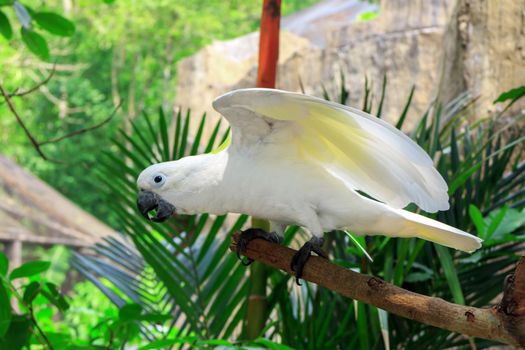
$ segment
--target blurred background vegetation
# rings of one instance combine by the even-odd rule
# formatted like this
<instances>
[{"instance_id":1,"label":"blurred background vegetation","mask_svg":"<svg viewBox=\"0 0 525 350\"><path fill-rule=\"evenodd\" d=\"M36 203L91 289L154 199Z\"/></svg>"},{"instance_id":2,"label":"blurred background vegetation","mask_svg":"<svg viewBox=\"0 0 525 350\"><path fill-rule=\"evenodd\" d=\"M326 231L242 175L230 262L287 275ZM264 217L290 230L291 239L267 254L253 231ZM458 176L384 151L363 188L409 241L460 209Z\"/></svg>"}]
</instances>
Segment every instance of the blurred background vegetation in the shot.
<instances>
[{"instance_id":1,"label":"blurred background vegetation","mask_svg":"<svg viewBox=\"0 0 525 350\"><path fill-rule=\"evenodd\" d=\"M11 0L2 0L6 5L0 8L11 24L13 34L8 38L0 35L0 65L5 86L8 91L31 86L46 78L56 61L56 72L42 93L31 94L14 101L21 116L39 140L45 140L104 120L111 114L121 99L124 103L116 118L103 128L74 139L46 146L45 151L49 158L66 160L76 165L66 169L62 166L44 161L37 156L14 118L8 116L5 104L0 106L0 141L3 153L12 157L85 209L114 227L119 228L119 222L107 206L97 205L101 199L95 174L99 151L111 149L111 139L117 137L117 129L122 127L129 133L129 122L137 118L142 111L156 111L160 106L169 111L175 106L176 62L215 40L228 39L257 30L260 21L261 3L257 1L221 0L161 1L58 1L20 1L30 11L50 11L68 18L75 30L64 35L55 35L35 21L32 30L43 37L47 43L49 54L37 50L35 55L22 40L20 21ZM289 14L315 3L315 0L292 0L283 2L283 15Z\"/></svg>"},{"instance_id":2,"label":"blurred background vegetation","mask_svg":"<svg viewBox=\"0 0 525 350\"><path fill-rule=\"evenodd\" d=\"M257 30L261 11L260 1L181 1L83 0L19 1L0 0L0 81L8 92L33 86L55 72L39 92L12 99L21 117L38 140L45 140L102 122L124 101L111 123L79 137L42 146L47 157L68 162L64 164L46 161L39 157L4 102L0 106L0 152L13 158L88 211L123 234L119 239L109 239L83 252L73 252L61 246L25 252L28 257L42 262L9 273L5 257L0 259L0 275L7 290L15 308L9 325L0 324L0 348L18 349L29 340L37 350L52 344L54 349L194 348L349 349L405 349L486 348L495 343L466 337L412 322L307 283L298 288L290 276L268 269L264 283L268 297L258 317L265 326L254 338L246 326L249 299L248 271L229 251L230 235L248 222L246 216L210 217L206 215L174 218L167 224L148 223L136 213L134 178L147 164L213 150L227 135L217 124L189 111L175 112L176 63L216 39L228 39ZM484 247L472 256L421 240L353 237L373 256L371 263L350 237L340 232L327 235L331 259L340 265L377 276L413 291L473 306L487 306L499 296L505 278L519 257L525 237L525 168L521 114L509 117L501 110L470 124L468 110L474 99L466 92L445 105L434 100L409 133L433 158L450 187L451 209L433 217L484 238ZM388 93L388 76L374 84L383 86L381 96L373 97L368 87L347 83L342 75L338 94L323 97L347 104L349 95L363 89L362 109L381 117L384 98ZM293 13L317 1L283 0L283 15ZM417 89L412 89L396 122L398 129L403 126ZM288 228L285 243L305 241L305 234L296 227ZM507 106L525 95L523 88L500 96L500 102ZM198 125L196 135L188 135L189 124ZM210 137L200 135L204 127L214 130ZM37 320L42 332L36 331L32 318Z\"/></svg>"}]
</instances>

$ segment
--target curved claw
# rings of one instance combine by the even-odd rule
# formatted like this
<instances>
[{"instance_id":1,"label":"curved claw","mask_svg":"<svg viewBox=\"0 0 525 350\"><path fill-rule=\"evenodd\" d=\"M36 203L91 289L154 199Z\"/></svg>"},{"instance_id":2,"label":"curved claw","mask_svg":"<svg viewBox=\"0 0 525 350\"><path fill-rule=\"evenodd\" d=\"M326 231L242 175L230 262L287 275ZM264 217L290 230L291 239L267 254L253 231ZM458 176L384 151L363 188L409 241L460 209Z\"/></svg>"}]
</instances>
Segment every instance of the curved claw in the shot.
<instances>
[{"instance_id":1,"label":"curved claw","mask_svg":"<svg viewBox=\"0 0 525 350\"><path fill-rule=\"evenodd\" d=\"M244 262L241 256L241 253L246 250L249 243L251 241L258 238L266 240L271 242L278 243L282 243L282 237L278 235L274 232L268 233L262 229L256 228L251 228L241 232L236 244L236 252L237 256L243 265L246 266L250 265L254 260L249 258Z\"/></svg>"},{"instance_id":2,"label":"curved claw","mask_svg":"<svg viewBox=\"0 0 525 350\"><path fill-rule=\"evenodd\" d=\"M295 272L296 285L302 286L299 281L303 274L303 270L306 263L310 257L312 251L321 257L328 259L327 254L323 251L321 247L323 243L323 239L314 237L309 241L305 243L293 257L291 261L290 266L291 270Z\"/></svg>"}]
</instances>

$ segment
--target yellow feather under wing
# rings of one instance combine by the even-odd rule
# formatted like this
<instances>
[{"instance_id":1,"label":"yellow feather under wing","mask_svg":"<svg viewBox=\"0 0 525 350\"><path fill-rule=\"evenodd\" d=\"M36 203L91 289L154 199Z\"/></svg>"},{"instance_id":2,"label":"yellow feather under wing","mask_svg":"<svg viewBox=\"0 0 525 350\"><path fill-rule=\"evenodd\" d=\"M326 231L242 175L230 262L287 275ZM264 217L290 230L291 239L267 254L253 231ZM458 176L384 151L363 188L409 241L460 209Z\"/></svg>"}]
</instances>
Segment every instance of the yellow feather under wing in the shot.
<instances>
[{"instance_id":1,"label":"yellow feather under wing","mask_svg":"<svg viewBox=\"0 0 525 350\"><path fill-rule=\"evenodd\" d=\"M447 185L433 165L431 160L421 148L398 130L383 121L360 111L307 96L273 90L264 96L253 97L250 107L258 116L284 121L293 121L299 125L295 141L303 151L302 154L326 169L334 176L342 180L351 188L361 190L393 207L401 208L413 202L425 210L431 212L448 209Z\"/></svg>"}]
</instances>

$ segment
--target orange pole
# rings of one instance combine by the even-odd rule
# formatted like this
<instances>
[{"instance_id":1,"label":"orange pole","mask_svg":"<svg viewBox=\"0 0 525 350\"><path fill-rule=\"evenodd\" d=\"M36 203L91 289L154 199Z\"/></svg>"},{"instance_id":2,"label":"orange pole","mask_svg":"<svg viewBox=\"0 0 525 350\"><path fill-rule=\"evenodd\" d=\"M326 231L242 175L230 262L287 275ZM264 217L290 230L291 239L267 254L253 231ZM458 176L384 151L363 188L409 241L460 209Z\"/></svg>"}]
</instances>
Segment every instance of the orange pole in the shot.
<instances>
[{"instance_id":1,"label":"orange pole","mask_svg":"<svg viewBox=\"0 0 525 350\"><path fill-rule=\"evenodd\" d=\"M277 65L279 49L279 40L280 18L281 0L264 0L260 29L259 56L259 63L256 87L269 88L275 88ZM266 292L267 286L268 268L258 262L254 262L250 267L249 286L246 315L245 316L245 336L249 339L255 339L260 336L268 318L268 306ZM265 220L252 217L252 227L257 227L269 231L270 227L269 222Z\"/></svg>"},{"instance_id":2,"label":"orange pole","mask_svg":"<svg viewBox=\"0 0 525 350\"><path fill-rule=\"evenodd\" d=\"M280 22L281 0L263 0L263 11L261 19L260 31L259 54L259 62L257 79L256 83L256 87L271 88L275 88L277 66L279 50L279 36Z\"/></svg>"}]
</instances>

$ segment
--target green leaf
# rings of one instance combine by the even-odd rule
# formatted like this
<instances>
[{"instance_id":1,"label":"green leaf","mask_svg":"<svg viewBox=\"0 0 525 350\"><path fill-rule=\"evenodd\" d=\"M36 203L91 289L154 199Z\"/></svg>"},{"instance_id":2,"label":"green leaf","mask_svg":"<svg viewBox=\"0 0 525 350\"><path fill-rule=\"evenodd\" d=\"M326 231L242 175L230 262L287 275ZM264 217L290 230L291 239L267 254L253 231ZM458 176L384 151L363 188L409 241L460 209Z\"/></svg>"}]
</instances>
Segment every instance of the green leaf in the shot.
<instances>
[{"instance_id":1,"label":"green leaf","mask_svg":"<svg viewBox=\"0 0 525 350\"><path fill-rule=\"evenodd\" d=\"M35 260L37 261L31 261L24 264L19 267L14 269L11 273L9 277L12 280L19 278L27 277L35 275L45 271L49 269L50 265L51 265L49 261L41 261Z\"/></svg>"},{"instance_id":2,"label":"green leaf","mask_svg":"<svg viewBox=\"0 0 525 350\"><path fill-rule=\"evenodd\" d=\"M374 19L378 17L379 16L379 12L377 11L367 11L360 13L357 17L357 19L360 21L369 21Z\"/></svg>"},{"instance_id":3,"label":"green leaf","mask_svg":"<svg viewBox=\"0 0 525 350\"><path fill-rule=\"evenodd\" d=\"M411 104L412 100L415 90L415 85L413 85L410 91L409 96L402 112L401 115L396 124L396 128L399 129L401 129L405 121L409 108Z\"/></svg>"},{"instance_id":4,"label":"green leaf","mask_svg":"<svg viewBox=\"0 0 525 350\"><path fill-rule=\"evenodd\" d=\"M200 125L194 138L193 144L190 151L190 155L196 155L198 152L204 127L206 122L206 113L204 113L201 119Z\"/></svg>"},{"instance_id":5,"label":"green leaf","mask_svg":"<svg viewBox=\"0 0 525 350\"><path fill-rule=\"evenodd\" d=\"M385 92L387 83L387 78L386 74L384 74L380 100L378 108L376 115L376 117L381 118L381 117L383 106L385 96Z\"/></svg>"},{"instance_id":6,"label":"green leaf","mask_svg":"<svg viewBox=\"0 0 525 350\"><path fill-rule=\"evenodd\" d=\"M159 130L161 134L161 138L162 142L160 145L163 151L163 160L166 161L172 160L170 158L170 150L169 143L168 128L165 115L163 109L159 107Z\"/></svg>"},{"instance_id":7,"label":"green leaf","mask_svg":"<svg viewBox=\"0 0 525 350\"><path fill-rule=\"evenodd\" d=\"M440 261L451 292L454 300L456 304L464 305L465 301L459 280L452 258L448 249L445 247L438 244L433 244L436 250Z\"/></svg>"},{"instance_id":8,"label":"green leaf","mask_svg":"<svg viewBox=\"0 0 525 350\"><path fill-rule=\"evenodd\" d=\"M4 337L0 338L0 349L20 350L29 343L30 338L32 333L32 324L30 319L28 315L14 315L9 326L7 332Z\"/></svg>"},{"instance_id":9,"label":"green leaf","mask_svg":"<svg viewBox=\"0 0 525 350\"><path fill-rule=\"evenodd\" d=\"M507 209L501 221L494 230L492 234L491 238L495 240L500 238L505 235L511 233L520 227L525 224L525 210L520 212L521 211L511 208L503 207ZM492 222L496 220L498 216L498 209L490 213L486 219L487 223L492 227ZM501 209L499 211L503 212L505 210Z\"/></svg>"},{"instance_id":10,"label":"green leaf","mask_svg":"<svg viewBox=\"0 0 525 350\"><path fill-rule=\"evenodd\" d=\"M269 349L274 350L292 350L294 349L290 347L283 344L276 343L264 338L258 338L253 341L253 343L258 345L262 345Z\"/></svg>"},{"instance_id":11,"label":"green leaf","mask_svg":"<svg viewBox=\"0 0 525 350\"><path fill-rule=\"evenodd\" d=\"M11 312L11 308L9 294L3 281L0 280L0 338L4 336L8 330L10 325L12 316Z\"/></svg>"},{"instance_id":12,"label":"green leaf","mask_svg":"<svg viewBox=\"0 0 525 350\"><path fill-rule=\"evenodd\" d=\"M14 1L15 0L0 0L0 6L6 6L13 5Z\"/></svg>"},{"instance_id":13,"label":"green leaf","mask_svg":"<svg viewBox=\"0 0 525 350\"><path fill-rule=\"evenodd\" d=\"M57 307L60 311L64 312L68 310L69 308L69 304L66 300L64 296L59 292L58 288L55 284L51 283L46 283L45 285L47 290L42 290L41 294L48 299L49 303L50 302Z\"/></svg>"},{"instance_id":14,"label":"green leaf","mask_svg":"<svg viewBox=\"0 0 525 350\"><path fill-rule=\"evenodd\" d=\"M525 96L525 85L510 90L503 93L494 101L494 103L503 102L510 100L514 101L524 96Z\"/></svg>"},{"instance_id":15,"label":"green leaf","mask_svg":"<svg viewBox=\"0 0 525 350\"><path fill-rule=\"evenodd\" d=\"M470 177L473 174L480 168L481 168L482 163L477 163L477 164L473 166L454 179L452 183L449 186L448 192L449 196L452 196L458 188L465 184L465 183Z\"/></svg>"},{"instance_id":16,"label":"green leaf","mask_svg":"<svg viewBox=\"0 0 525 350\"><path fill-rule=\"evenodd\" d=\"M210 152L213 154L217 154L221 152L227 148L231 143L232 138L231 136L231 132L228 132L226 138L219 146L219 147L212 151Z\"/></svg>"},{"instance_id":17,"label":"green leaf","mask_svg":"<svg viewBox=\"0 0 525 350\"><path fill-rule=\"evenodd\" d=\"M226 340L220 339L210 339L208 340L203 340L198 342L199 345L214 345L231 346L229 347L233 346L233 344Z\"/></svg>"},{"instance_id":18,"label":"green leaf","mask_svg":"<svg viewBox=\"0 0 525 350\"><path fill-rule=\"evenodd\" d=\"M462 259L461 260L462 263L469 264L474 264L478 263L481 260L482 256L482 252L480 251L478 251Z\"/></svg>"},{"instance_id":19,"label":"green leaf","mask_svg":"<svg viewBox=\"0 0 525 350\"><path fill-rule=\"evenodd\" d=\"M58 36L69 37L73 35L75 31L75 24L62 16L52 12L38 12L32 15L32 17L43 29L53 34Z\"/></svg>"},{"instance_id":20,"label":"green leaf","mask_svg":"<svg viewBox=\"0 0 525 350\"><path fill-rule=\"evenodd\" d=\"M23 42L25 43L28 49L40 58L44 60L49 60L49 49L46 40L39 34L34 31L26 29L22 27L21 30L21 34Z\"/></svg>"},{"instance_id":21,"label":"green leaf","mask_svg":"<svg viewBox=\"0 0 525 350\"><path fill-rule=\"evenodd\" d=\"M119 309L119 319L122 321L138 320L141 315L142 309L141 305L135 304L128 304L123 306L123 307Z\"/></svg>"},{"instance_id":22,"label":"green leaf","mask_svg":"<svg viewBox=\"0 0 525 350\"><path fill-rule=\"evenodd\" d=\"M162 323L172 318L172 316L171 315L155 313L149 313L147 314L139 315L136 319L141 321L145 321L157 323Z\"/></svg>"},{"instance_id":23,"label":"green leaf","mask_svg":"<svg viewBox=\"0 0 525 350\"><path fill-rule=\"evenodd\" d=\"M46 336L49 340L54 349L57 350L63 349L66 350L70 350L70 347L72 340L70 335L66 333L58 333L50 332L46 331Z\"/></svg>"},{"instance_id":24,"label":"green leaf","mask_svg":"<svg viewBox=\"0 0 525 350\"><path fill-rule=\"evenodd\" d=\"M142 350L161 349L170 348L171 345L179 344L180 343L184 343L188 341L188 339L184 338L177 338L175 339L167 339L159 340L152 342L147 345L141 347L137 350Z\"/></svg>"},{"instance_id":25,"label":"green leaf","mask_svg":"<svg viewBox=\"0 0 525 350\"><path fill-rule=\"evenodd\" d=\"M13 31L10 23L6 15L1 11L0 12L0 34L6 38L8 40L12 38Z\"/></svg>"},{"instance_id":26,"label":"green leaf","mask_svg":"<svg viewBox=\"0 0 525 350\"><path fill-rule=\"evenodd\" d=\"M433 274L426 272L412 272L407 275L404 279L405 282L413 283L417 282L421 282L429 280L432 278Z\"/></svg>"},{"instance_id":27,"label":"green leaf","mask_svg":"<svg viewBox=\"0 0 525 350\"><path fill-rule=\"evenodd\" d=\"M510 233L514 231L520 227L525 224L525 207L520 211L513 208L510 208L507 213L502 224L501 224L493 235L497 235L501 230L501 233Z\"/></svg>"},{"instance_id":28,"label":"green leaf","mask_svg":"<svg viewBox=\"0 0 525 350\"><path fill-rule=\"evenodd\" d=\"M368 259L371 263L373 260L364 247L366 244L364 237L356 237L351 233L349 231L345 230L346 235L349 237L352 242L358 249L358 251L362 252Z\"/></svg>"},{"instance_id":29,"label":"green leaf","mask_svg":"<svg viewBox=\"0 0 525 350\"><path fill-rule=\"evenodd\" d=\"M396 259L397 261L395 265L393 279L393 283L396 285L402 285L403 281L405 277L404 268L405 263L409 250L409 245L410 241L406 239L402 239L397 242L396 253Z\"/></svg>"},{"instance_id":30,"label":"green leaf","mask_svg":"<svg viewBox=\"0 0 525 350\"><path fill-rule=\"evenodd\" d=\"M8 271L9 263L9 261L5 254L2 252L0 252L0 275L2 276L6 276Z\"/></svg>"},{"instance_id":31,"label":"green leaf","mask_svg":"<svg viewBox=\"0 0 525 350\"><path fill-rule=\"evenodd\" d=\"M30 305L36 296L37 296L41 289L41 285L40 282L34 281L25 287L25 290L23 296L23 300L26 304Z\"/></svg>"},{"instance_id":32,"label":"green leaf","mask_svg":"<svg viewBox=\"0 0 525 350\"><path fill-rule=\"evenodd\" d=\"M493 234L499 226L504 218L509 208L505 206L499 210L495 215L490 218L490 222L488 226L486 234L486 238L487 240L491 238Z\"/></svg>"},{"instance_id":33,"label":"green leaf","mask_svg":"<svg viewBox=\"0 0 525 350\"><path fill-rule=\"evenodd\" d=\"M470 203L469 209L469 213L470 217L476 228L477 233L480 238L485 239L485 222L482 214L478 208L474 205Z\"/></svg>"}]
</instances>

